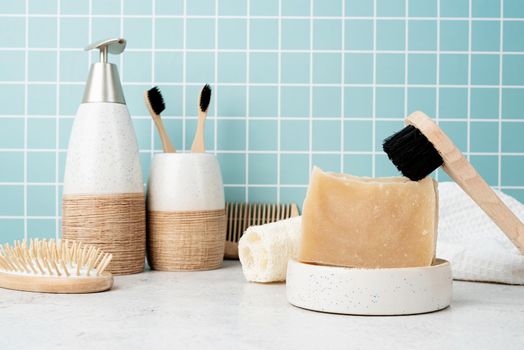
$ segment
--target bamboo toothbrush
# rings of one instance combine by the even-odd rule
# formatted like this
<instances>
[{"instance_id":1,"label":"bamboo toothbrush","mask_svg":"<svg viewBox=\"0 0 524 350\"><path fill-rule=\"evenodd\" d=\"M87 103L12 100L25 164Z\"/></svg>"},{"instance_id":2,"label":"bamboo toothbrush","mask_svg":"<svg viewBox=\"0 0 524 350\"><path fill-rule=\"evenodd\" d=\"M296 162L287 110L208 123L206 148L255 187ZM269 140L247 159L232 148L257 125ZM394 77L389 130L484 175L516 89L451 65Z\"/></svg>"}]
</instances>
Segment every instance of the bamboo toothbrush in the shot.
<instances>
[{"instance_id":1,"label":"bamboo toothbrush","mask_svg":"<svg viewBox=\"0 0 524 350\"><path fill-rule=\"evenodd\" d=\"M171 143L163 125L160 115L165 109L165 105L164 100L159 89L156 86L145 92L144 96L145 100L145 104L151 116L154 121L160 136L163 147L164 153L175 153L176 151Z\"/></svg>"},{"instance_id":2,"label":"bamboo toothbrush","mask_svg":"<svg viewBox=\"0 0 524 350\"><path fill-rule=\"evenodd\" d=\"M6 244L0 247L0 288L4 288L25 291L55 293L88 293L104 291L110 289L113 284L112 274L104 271L112 260L112 255L104 252L94 246L65 240L59 242L52 240L37 240L25 241L15 241L12 246Z\"/></svg>"},{"instance_id":3,"label":"bamboo toothbrush","mask_svg":"<svg viewBox=\"0 0 524 350\"><path fill-rule=\"evenodd\" d=\"M406 127L385 140L383 144L383 149L396 167L407 177L416 182L425 177L440 166L479 206L494 222L513 243L517 247L521 254L524 254L524 225L499 198L439 126L431 120L428 116L421 112L414 112L405 119Z\"/></svg>"},{"instance_id":4,"label":"bamboo toothbrush","mask_svg":"<svg viewBox=\"0 0 524 350\"><path fill-rule=\"evenodd\" d=\"M199 97L199 101L198 122L196 131L191 150L195 153L200 153L205 152L204 131L205 133L205 122L207 115L208 108L210 103L211 95L211 88L207 83L202 89Z\"/></svg>"}]
</instances>

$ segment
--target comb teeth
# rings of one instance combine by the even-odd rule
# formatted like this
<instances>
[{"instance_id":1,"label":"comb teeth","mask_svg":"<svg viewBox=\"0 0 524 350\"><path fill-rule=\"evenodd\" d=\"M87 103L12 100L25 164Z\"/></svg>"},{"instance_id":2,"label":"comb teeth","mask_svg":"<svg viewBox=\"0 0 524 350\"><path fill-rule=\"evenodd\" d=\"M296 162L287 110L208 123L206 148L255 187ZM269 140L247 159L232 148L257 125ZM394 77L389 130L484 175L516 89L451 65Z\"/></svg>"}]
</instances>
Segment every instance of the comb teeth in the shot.
<instances>
[{"instance_id":1,"label":"comb teeth","mask_svg":"<svg viewBox=\"0 0 524 350\"><path fill-rule=\"evenodd\" d=\"M77 276L98 276L108 267L113 255L104 252L92 245L84 245L81 243L65 241L45 240L31 239L28 245L25 240L21 241L14 241L13 246L11 246L7 243L0 247L0 271L19 274L26 274L46 276L60 276L64 277Z\"/></svg>"},{"instance_id":2,"label":"comb teeth","mask_svg":"<svg viewBox=\"0 0 524 350\"><path fill-rule=\"evenodd\" d=\"M208 84L206 84L202 89L200 96L199 106L202 112L206 112L209 106L211 95L212 90Z\"/></svg>"},{"instance_id":3,"label":"comb teeth","mask_svg":"<svg viewBox=\"0 0 524 350\"><path fill-rule=\"evenodd\" d=\"M238 242L247 228L254 225L261 225L289 218L298 215L298 209L296 204L275 204L249 203L227 202L226 204L227 232L226 241L236 243Z\"/></svg>"},{"instance_id":4,"label":"comb teeth","mask_svg":"<svg viewBox=\"0 0 524 350\"><path fill-rule=\"evenodd\" d=\"M163 97L158 87L156 86L150 89L149 89L147 93L150 105L154 112L158 115L160 115L165 109L165 105Z\"/></svg>"},{"instance_id":5,"label":"comb teeth","mask_svg":"<svg viewBox=\"0 0 524 350\"><path fill-rule=\"evenodd\" d=\"M443 164L443 160L441 156L430 141L423 135L421 131L412 125L409 125L386 139L383 144L383 149L393 163L402 174L413 181L417 181L424 178Z\"/></svg>"}]
</instances>

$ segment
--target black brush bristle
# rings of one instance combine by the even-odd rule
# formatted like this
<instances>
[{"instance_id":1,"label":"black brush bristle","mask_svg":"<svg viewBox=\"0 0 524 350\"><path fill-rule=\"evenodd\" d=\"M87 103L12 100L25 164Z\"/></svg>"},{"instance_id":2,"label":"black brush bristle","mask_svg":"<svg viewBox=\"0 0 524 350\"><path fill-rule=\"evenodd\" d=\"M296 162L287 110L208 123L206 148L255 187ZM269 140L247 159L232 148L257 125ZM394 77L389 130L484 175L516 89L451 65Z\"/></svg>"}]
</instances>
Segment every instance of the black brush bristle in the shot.
<instances>
[{"instance_id":1,"label":"black brush bristle","mask_svg":"<svg viewBox=\"0 0 524 350\"><path fill-rule=\"evenodd\" d=\"M200 103L199 103L201 111L206 112L209 106L210 101L211 97L211 93L212 91L209 85L207 83L202 89L200 97Z\"/></svg>"},{"instance_id":2,"label":"black brush bristle","mask_svg":"<svg viewBox=\"0 0 524 350\"><path fill-rule=\"evenodd\" d=\"M392 162L403 175L414 181L421 180L443 164L443 160L441 156L430 141L422 134L422 132L412 125L408 125L400 131L385 139L382 148Z\"/></svg>"},{"instance_id":3,"label":"black brush bristle","mask_svg":"<svg viewBox=\"0 0 524 350\"><path fill-rule=\"evenodd\" d=\"M148 98L152 108L154 112L158 115L162 113L165 109L165 105L164 100L160 91L158 87L154 87L148 90Z\"/></svg>"}]
</instances>

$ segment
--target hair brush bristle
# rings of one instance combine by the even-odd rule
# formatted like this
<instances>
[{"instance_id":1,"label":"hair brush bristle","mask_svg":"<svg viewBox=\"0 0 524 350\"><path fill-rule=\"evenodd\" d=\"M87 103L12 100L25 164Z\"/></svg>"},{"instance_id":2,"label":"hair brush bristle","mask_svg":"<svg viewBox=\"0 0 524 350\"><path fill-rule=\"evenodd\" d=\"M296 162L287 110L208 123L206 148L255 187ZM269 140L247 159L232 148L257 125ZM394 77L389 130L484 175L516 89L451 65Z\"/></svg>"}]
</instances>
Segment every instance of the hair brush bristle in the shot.
<instances>
[{"instance_id":1,"label":"hair brush bristle","mask_svg":"<svg viewBox=\"0 0 524 350\"><path fill-rule=\"evenodd\" d=\"M158 87L154 87L148 90L147 94L148 96L149 102L154 112L158 115L162 113L165 109L165 105L164 100L160 91Z\"/></svg>"},{"instance_id":2,"label":"hair brush bristle","mask_svg":"<svg viewBox=\"0 0 524 350\"><path fill-rule=\"evenodd\" d=\"M57 241L55 240L48 240L31 239L29 242L25 241L15 241L12 246L6 243L0 247L0 271L9 273L28 274L42 276L61 276L65 277L74 276L98 276L107 268L112 258L112 254L106 253L92 245L85 245L80 242L70 242L66 240Z\"/></svg>"},{"instance_id":3,"label":"hair brush bristle","mask_svg":"<svg viewBox=\"0 0 524 350\"><path fill-rule=\"evenodd\" d=\"M422 132L412 125L408 125L400 131L385 139L383 145L383 149L392 162L403 175L414 181L421 180L443 164L443 160L441 156L430 141L422 133Z\"/></svg>"},{"instance_id":4,"label":"hair brush bristle","mask_svg":"<svg viewBox=\"0 0 524 350\"><path fill-rule=\"evenodd\" d=\"M206 112L209 106L210 101L211 97L211 89L209 85L207 83L202 89L200 96L200 101L199 105L202 112Z\"/></svg>"}]
</instances>

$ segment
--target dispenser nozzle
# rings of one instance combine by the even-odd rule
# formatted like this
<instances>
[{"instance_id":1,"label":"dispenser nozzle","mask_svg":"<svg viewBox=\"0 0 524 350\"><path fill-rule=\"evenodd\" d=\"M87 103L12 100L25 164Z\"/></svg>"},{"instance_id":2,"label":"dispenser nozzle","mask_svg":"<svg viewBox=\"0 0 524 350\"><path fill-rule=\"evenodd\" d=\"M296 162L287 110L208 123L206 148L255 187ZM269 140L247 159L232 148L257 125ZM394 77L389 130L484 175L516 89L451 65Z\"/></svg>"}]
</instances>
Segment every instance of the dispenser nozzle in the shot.
<instances>
[{"instance_id":1,"label":"dispenser nozzle","mask_svg":"<svg viewBox=\"0 0 524 350\"><path fill-rule=\"evenodd\" d=\"M126 40L122 38L100 40L85 47L85 51L96 49L100 49L100 62L92 64L88 78L82 102L87 103L108 102L125 104L125 100L116 65L108 62L108 54L121 54L124 50L126 46Z\"/></svg>"},{"instance_id":2,"label":"dispenser nozzle","mask_svg":"<svg viewBox=\"0 0 524 350\"><path fill-rule=\"evenodd\" d=\"M126 46L126 40L123 38L116 38L112 39L107 39L96 42L89 45L83 49L86 51L94 49L100 49L100 62L104 63L108 63L108 53L115 54L115 55L119 54L123 52Z\"/></svg>"}]
</instances>

